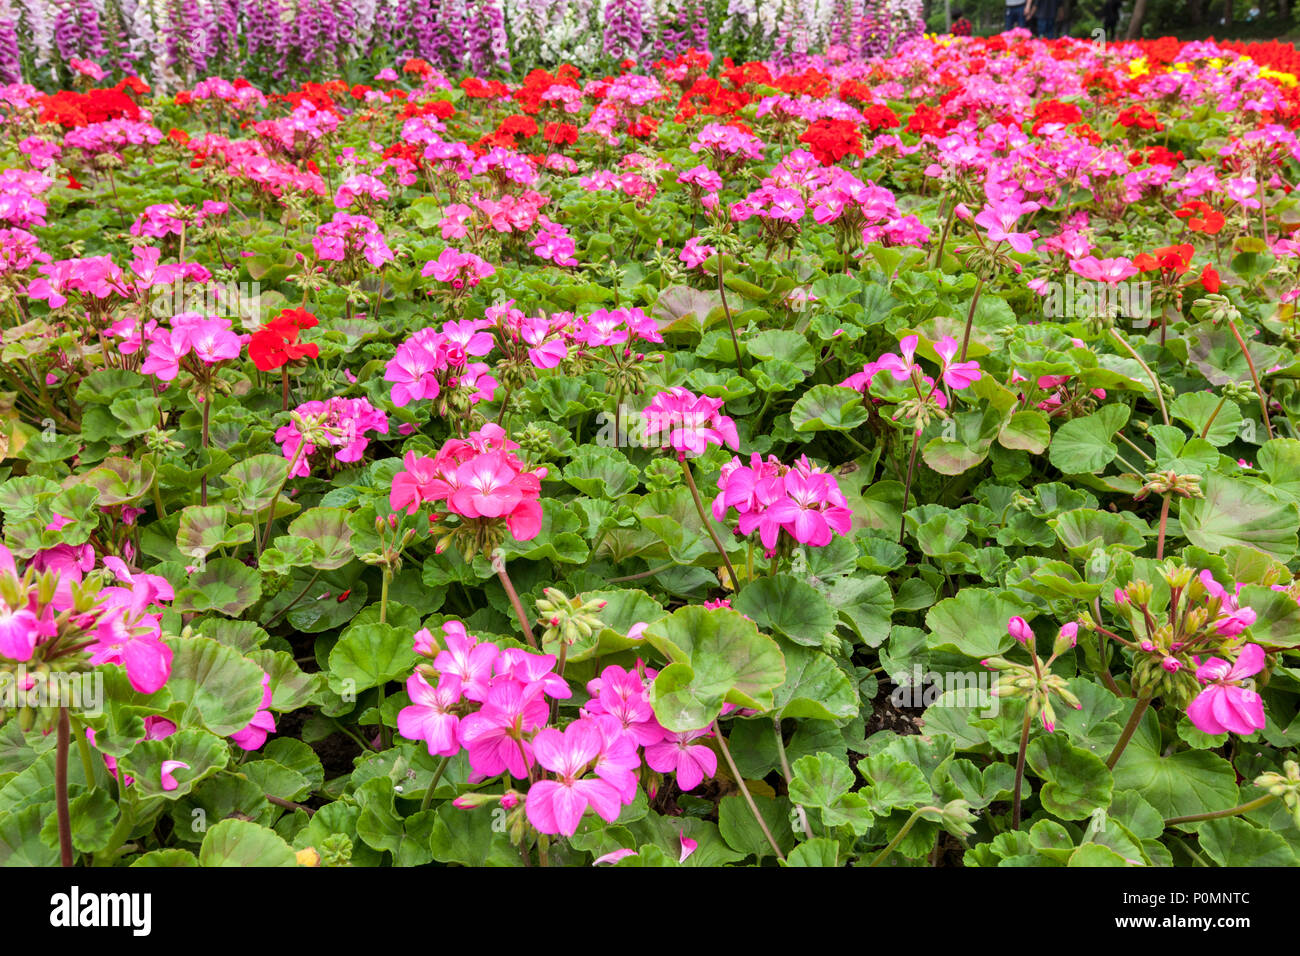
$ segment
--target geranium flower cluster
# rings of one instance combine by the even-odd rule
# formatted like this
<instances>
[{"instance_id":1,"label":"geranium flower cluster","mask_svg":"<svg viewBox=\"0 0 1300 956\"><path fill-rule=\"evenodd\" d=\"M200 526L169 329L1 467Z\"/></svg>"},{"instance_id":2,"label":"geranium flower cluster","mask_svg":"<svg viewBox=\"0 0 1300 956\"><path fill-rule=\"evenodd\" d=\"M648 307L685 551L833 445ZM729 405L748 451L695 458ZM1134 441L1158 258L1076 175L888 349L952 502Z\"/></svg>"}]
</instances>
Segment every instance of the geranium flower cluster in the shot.
<instances>
[{"instance_id":1,"label":"geranium flower cluster","mask_svg":"<svg viewBox=\"0 0 1300 956\"><path fill-rule=\"evenodd\" d=\"M719 521L724 521L731 508L738 512L738 533L747 536L756 531L769 556L778 551L782 531L793 541L817 547L828 545L836 534L847 535L851 530L852 512L834 476L813 464L804 455L788 467L772 455L765 460L755 453L747 466L738 456L722 466L718 481L719 494L713 499L712 514Z\"/></svg>"},{"instance_id":2,"label":"geranium flower cluster","mask_svg":"<svg viewBox=\"0 0 1300 956\"><path fill-rule=\"evenodd\" d=\"M445 322L440 331L432 328L420 330L404 341L386 365L384 379L392 384L391 399L399 408L424 399L435 399L449 390L460 390L467 406L493 398L497 384L486 363L469 361L471 357L486 356L494 346L493 336L484 330L492 325L490 319Z\"/></svg>"},{"instance_id":3,"label":"geranium flower cluster","mask_svg":"<svg viewBox=\"0 0 1300 956\"><path fill-rule=\"evenodd\" d=\"M301 309L287 309L250 336L248 347L249 356L259 370L268 371L281 368L291 362L305 358L318 358L319 346L314 343L299 343L300 332L318 326L319 321L314 314Z\"/></svg>"},{"instance_id":4,"label":"geranium flower cluster","mask_svg":"<svg viewBox=\"0 0 1300 956\"><path fill-rule=\"evenodd\" d=\"M28 678L35 679L39 664L53 671L77 671L104 664L122 665L133 688L144 695L154 693L165 684L170 674L173 652L161 637L162 606L173 599L173 589L164 577L132 571L120 557L105 556L100 573L93 579L87 577L95 568L95 552L89 544L61 544L35 553L20 573L14 554L0 544L0 662L27 665ZM48 527L58 528L66 521L56 514Z\"/></svg>"},{"instance_id":5,"label":"geranium flower cluster","mask_svg":"<svg viewBox=\"0 0 1300 956\"><path fill-rule=\"evenodd\" d=\"M225 215L229 208L227 203L205 200L198 209L173 203L161 203L148 206L130 227L131 235L158 239L170 235L181 235L190 222L197 228L205 226L209 220Z\"/></svg>"},{"instance_id":6,"label":"geranium flower cluster","mask_svg":"<svg viewBox=\"0 0 1300 956\"><path fill-rule=\"evenodd\" d=\"M1239 604L1240 583L1230 590L1219 584L1211 572L1173 564L1162 566L1159 572L1171 589L1167 609L1152 609L1152 584L1138 579L1114 591L1115 611L1126 623L1133 638L1125 638L1096 625L1098 631L1128 646L1133 653L1133 687L1143 696L1160 695L1177 707L1185 708L1192 723L1206 734L1238 733L1245 736L1265 727L1263 704L1251 678L1266 668L1268 655L1260 645L1243 643L1242 635L1258 618L1253 608Z\"/></svg>"},{"instance_id":7,"label":"geranium flower cluster","mask_svg":"<svg viewBox=\"0 0 1300 956\"><path fill-rule=\"evenodd\" d=\"M739 439L735 422L731 417L721 414L723 400L695 395L683 387L673 387L656 395L642 413L643 430L647 437L660 436L660 440L677 452L681 460L703 454L710 444L739 449Z\"/></svg>"},{"instance_id":8,"label":"geranium flower cluster","mask_svg":"<svg viewBox=\"0 0 1300 956\"><path fill-rule=\"evenodd\" d=\"M892 379L898 382L911 381L915 391L915 401L923 405L933 402L940 410L947 409L948 400L943 390L938 388L936 380L925 374L916 359L920 338L916 335L903 337L900 343L900 354L885 352L875 361L864 364L862 371L855 373L840 383L841 387L851 388L877 399L889 400L885 395L872 392L872 386L881 372L887 372ZM944 385L953 390L964 390L980 379L982 375L977 361L954 361L960 349L955 339L945 336L933 345L941 364L940 378Z\"/></svg>"},{"instance_id":9,"label":"geranium flower cluster","mask_svg":"<svg viewBox=\"0 0 1300 956\"><path fill-rule=\"evenodd\" d=\"M290 422L276 431L275 440L281 445L283 456L292 463L289 477L307 477L310 473L310 458L321 444L335 449L334 460L349 463L361 460L370 440L365 433L388 435L388 421L385 412L374 408L366 398L349 399L335 396L323 401L310 401L297 406Z\"/></svg>"},{"instance_id":10,"label":"geranium flower cluster","mask_svg":"<svg viewBox=\"0 0 1300 956\"><path fill-rule=\"evenodd\" d=\"M574 342L589 348L604 346L621 346L637 340L653 344L662 344L664 340L655 320L638 307L621 307L612 309L601 308L575 321L572 336Z\"/></svg>"},{"instance_id":11,"label":"geranium flower cluster","mask_svg":"<svg viewBox=\"0 0 1300 956\"><path fill-rule=\"evenodd\" d=\"M374 268L379 268L394 259L394 255L378 225L367 216L340 212L335 213L331 220L318 226L312 241L313 248L319 260L345 262L355 269L360 270L362 260Z\"/></svg>"},{"instance_id":12,"label":"geranium flower cluster","mask_svg":"<svg viewBox=\"0 0 1300 956\"><path fill-rule=\"evenodd\" d=\"M140 370L143 374L152 375L164 382L172 382L184 367L193 372L199 372L220 362L239 358L246 337L233 332L229 318L186 312L172 317L170 329L146 325L143 334L148 346L148 352Z\"/></svg>"},{"instance_id":13,"label":"geranium flower cluster","mask_svg":"<svg viewBox=\"0 0 1300 956\"><path fill-rule=\"evenodd\" d=\"M503 356L497 363L497 370L505 375L529 367L539 370L556 368L570 355L568 340L572 330L573 314L565 312L546 315L528 316L514 305L515 300L511 299L485 309L485 318L492 323L496 344L503 352Z\"/></svg>"},{"instance_id":14,"label":"geranium flower cluster","mask_svg":"<svg viewBox=\"0 0 1300 956\"><path fill-rule=\"evenodd\" d=\"M494 266L473 253L466 253L452 247L446 247L439 255L437 259L428 261L421 270L421 275L426 278L431 277L438 282L449 286L456 292L474 288L484 279L494 275L496 271Z\"/></svg>"},{"instance_id":15,"label":"geranium flower cluster","mask_svg":"<svg viewBox=\"0 0 1300 956\"><path fill-rule=\"evenodd\" d=\"M577 718L562 728L551 726L551 700L570 700L574 691L556 670L557 656L498 646L471 636L462 622L444 622L440 640L425 628L415 634L414 650L426 659L406 681L411 704L397 714L400 735L425 743L431 756L451 757L465 750L470 767L471 786L503 775L506 792L497 797L477 793L456 800L465 809L497 798L508 811L519 802L514 786L527 787L523 797L526 819L539 833L572 836L589 808L609 823L617 819L623 807L635 801L639 783L656 786L651 774L674 773L679 787L688 792L716 773L717 755L699 739L709 736L709 728L683 733L669 732L658 723L648 700L648 689L657 673L639 661L633 670L610 664L586 685L590 697Z\"/></svg>"},{"instance_id":16,"label":"geranium flower cluster","mask_svg":"<svg viewBox=\"0 0 1300 956\"><path fill-rule=\"evenodd\" d=\"M441 504L448 513L460 516L463 527L483 533L473 550L479 550L502 524L516 540L530 540L540 532L543 514L539 499L541 479L547 476L548 469L544 467L528 470L514 453L520 446L508 438L500 426L490 423L462 439L449 439L433 458L407 452L403 469L394 476L390 492L390 505L393 510L413 514L425 504ZM446 538L438 547L445 547Z\"/></svg>"}]
</instances>

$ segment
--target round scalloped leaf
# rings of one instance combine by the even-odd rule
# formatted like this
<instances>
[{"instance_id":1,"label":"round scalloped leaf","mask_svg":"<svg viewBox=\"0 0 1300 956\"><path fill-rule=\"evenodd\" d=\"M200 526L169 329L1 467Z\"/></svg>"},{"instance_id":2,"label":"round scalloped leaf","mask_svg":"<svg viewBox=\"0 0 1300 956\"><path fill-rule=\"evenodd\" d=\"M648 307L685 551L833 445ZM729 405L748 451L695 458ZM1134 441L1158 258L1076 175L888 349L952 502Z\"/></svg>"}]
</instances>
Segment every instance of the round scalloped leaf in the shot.
<instances>
[{"instance_id":1,"label":"round scalloped leaf","mask_svg":"<svg viewBox=\"0 0 1300 956\"><path fill-rule=\"evenodd\" d=\"M673 662L661 671L651 688L651 704L660 723L669 730L681 732L700 729L716 719L725 701L764 712L773 708L773 691L786 679L786 665L778 645L738 611L724 608L708 609L691 604L648 626L645 639Z\"/></svg>"},{"instance_id":2,"label":"round scalloped leaf","mask_svg":"<svg viewBox=\"0 0 1300 956\"><path fill-rule=\"evenodd\" d=\"M199 854L199 865L206 867L297 867L297 858L291 847L273 830L246 820L227 819L213 826L205 835Z\"/></svg>"},{"instance_id":3,"label":"round scalloped leaf","mask_svg":"<svg viewBox=\"0 0 1300 956\"><path fill-rule=\"evenodd\" d=\"M230 647L208 638L197 637L173 638L167 642L175 652L167 685L174 702L167 712L181 726L201 726L219 736L228 736L241 730L250 723L260 707L263 696L263 669Z\"/></svg>"},{"instance_id":4,"label":"round scalloped leaf","mask_svg":"<svg viewBox=\"0 0 1300 956\"><path fill-rule=\"evenodd\" d=\"M316 549L311 560L311 566L319 570L334 570L345 565L353 559L354 553L351 544L353 534L348 522L348 511L342 508L314 507L297 516L289 525L289 535L310 540Z\"/></svg>"}]
</instances>

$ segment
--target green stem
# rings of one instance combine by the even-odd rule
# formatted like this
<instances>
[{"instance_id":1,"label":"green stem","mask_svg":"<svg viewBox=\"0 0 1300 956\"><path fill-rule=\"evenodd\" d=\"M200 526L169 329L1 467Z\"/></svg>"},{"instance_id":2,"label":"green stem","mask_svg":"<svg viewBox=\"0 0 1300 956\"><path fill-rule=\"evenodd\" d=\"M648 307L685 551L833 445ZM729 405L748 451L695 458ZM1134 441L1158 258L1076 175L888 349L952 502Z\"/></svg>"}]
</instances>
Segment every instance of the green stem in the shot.
<instances>
[{"instance_id":1,"label":"green stem","mask_svg":"<svg viewBox=\"0 0 1300 956\"><path fill-rule=\"evenodd\" d=\"M1242 815L1266 805L1277 798L1272 794L1267 794L1254 800L1230 809L1171 818L1164 821L1165 827L1188 823L1222 818Z\"/></svg>"},{"instance_id":2,"label":"green stem","mask_svg":"<svg viewBox=\"0 0 1300 956\"><path fill-rule=\"evenodd\" d=\"M1012 830L1019 830L1021 821L1021 794L1027 750L1027 746L1031 729L1032 715L1028 700L1026 700L1025 712L1022 724L1021 734L1013 785Z\"/></svg>"},{"instance_id":3,"label":"green stem","mask_svg":"<svg viewBox=\"0 0 1300 956\"><path fill-rule=\"evenodd\" d=\"M68 766L70 735L70 719L67 707L60 707L57 725L56 759L55 772L55 796L58 834L62 867L67 868L72 867L74 863L68 792Z\"/></svg>"},{"instance_id":4,"label":"green stem","mask_svg":"<svg viewBox=\"0 0 1300 956\"><path fill-rule=\"evenodd\" d=\"M450 761L450 757L444 756L435 771L434 776L426 792L421 805L421 811L425 811L429 809L437 786L441 779Z\"/></svg>"},{"instance_id":5,"label":"green stem","mask_svg":"<svg viewBox=\"0 0 1300 956\"><path fill-rule=\"evenodd\" d=\"M153 463L153 473L151 481L151 492L157 515L159 519L166 519L168 514L163 502L160 490L157 470L158 466L157 456L155 453Z\"/></svg>"},{"instance_id":6,"label":"green stem","mask_svg":"<svg viewBox=\"0 0 1300 956\"><path fill-rule=\"evenodd\" d=\"M914 436L909 461L904 493L904 499L902 509L903 515L900 520L900 531L899 542L900 546L904 544L906 529L906 514L910 493L910 489L913 479L921 431L918 427L914 432Z\"/></svg>"},{"instance_id":7,"label":"green stem","mask_svg":"<svg viewBox=\"0 0 1300 956\"><path fill-rule=\"evenodd\" d=\"M634 574L607 579L609 583L620 583L638 580L654 576L677 566L675 561Z\"/></svg>"},{"instance_id":8,"label":"green stem","mask_svg":"<svg viewBox=\"0 0 1300 956\"><path fill-rule=\"evenodd\" d=\"M264 626L268 629L303 598L319 577L321 572L317 570L298 594L287 604L278 610Z\"/></svg>"},{"instance_id":9,"label":"green stem","mask_svg":"<svg viewBox=\"0 0 1300 956\"><path fill-rule=\"evenodd\" d=\"M718 254L718 287L725 317L736 354L737 365L742 376L748 381L750 377L741 351L733 318L725 295L723 254L720 250Z\"/></svg>"},{"instance_id":10,"label":"green stem","mask_svg":"<svg viewBox=\"0 0 1300 956\"><path fill-rule=\"evenodd\" d=\"M497 565L497 574L511 604L529 645L535 650L539 648L519 597L506 570L504 561L499 561Z\"/></svg>"},{"instance_id":11,"label":"green stem","mask_svg":"<svg viewBox=\"0 0 1300 956\"><path fill-rule=\"evenodd\" d=\"M1204 440L1217 416L1227 400L1227 394L1225 392L1204 425L1199 437Z\"/></svg>"},{"instance_id":12,"label":"green stem","mask_svg":"<svg viewBox=\"0 0 1300 956\"><path fill-rule=\"evenodd\" d=\"M130 833L134 823L134 817L133 806L125 794L119 802L119 819L104 848L94 854L93 863L95 867L111 866Z\"/></svg>"},{"instance_id":13,"label":"green stem","mask_svg":"<svg viewBox=\"0 0 1300 956\"><path fill-rule=\"evenodd\" d=\"M1134 358L1152 381L1154 391L1164 424L1169 426L1170 420L1164 401L1160 380L1138 353L1117 329L1112 328L1110 331L1114 339L1128 351L1130 355Z\"/></svg>"},{"instance_id":14,"label":"green stem","mask_svg":"<svg viewBox=\"0 0 1300 956\"><path fill-rule=\"evenodd\" d=\"M893 839L869 865L871 867L876 867L881 865L892 853L910 831L920 816L921 809L914 811Z\"/></svg>"},{"instance_id":15,"label":"green stem","mask_svg":"<svg viewBox=\"0 0 1300 956\"><path fill-rule=\"evenodd\" d=\"M212 395L208 394L204 396L202 419L202 425L201 446L205 453L208 448L209 440L210 411L212 400ZM208 462L204 461L204 472L201 478L201 506L207 506L207 477L206 470Z\"/></svg>"},{"instance_id":16,"label":"green stem","mask_svg":"<svg viewBox=\"0 0 1300 956\"><path fill-rule=\"evenodd\" d=\"M774 838L765 820L762 816L739 771L730 752L716 718L712 725L721 750L730 772L737 784L747 805L769 844L780 861L784 863L786 859Z\"/></svg>"},{"instance_id":17,"label":"green stem","mask_svg":"<svg viewBox=\"0 0 1300 956\"><path fill-rule=\"evenodd\" d=\"M788 788L792 782L792 774L786 751L781 728L781 718L777 715L773 715L773 721L774 733L783 775ZM806 812L802 806L796 805L796 809L799 815L805 835L809 840L814 839Z\"/></svg>"},{"instance_id":18,"label":"green stem","mask_svg":"<svg viewBox=\"0 0 1300 956\"><path fill-rule=\"evenodd\" d=\"M88 786L93 787L96 781L93 758L88 739L80 722L74 719L72 723L72 731L77 738L80 757Z\"/></svg>"},{"instance_id":19,"label":"green stem","mask_svg":"<svg viewBox=\"0 0 1300 956\"><path fill-rule=\"evenodd\" d=\"M978 281L969 310L964 330L960 353L959 361L965 362L967 357L968 345L977 304L981 295L984 284L982 276Z\"/></svg>"},{"instance_id":20,"label":"green stem","mask_svg":"<svg viewBox=\"0 0 1300 956\"><path fill-rule=\"evenodd\" d=\"M689 464L683 454L679 459L688 487L704 527L723 561L731 581L733 592L739 591L738 579L727 553L713 526L709 516L704 507Z\"/></svg>"},{"instance_id":21,"label":"green stem","mask_svg":"<svg viewBox=\"0 0 1300 956\"><path fill-rule=\"evenodd\" d=\"M955 219L956 211L956 203L954 202L952 208L949 212L945 224L940 240L936 249L934 258L932 264L932 268L938 268L940 264L943 252L953 224Z\"/></svg>"},{"instance_id":22,"label":"green stem","mask_svg":"<svg viewBox=\"0 0 1300 956\"><path fill-rule=\"evenodd\" d=\"M1113 769L1127 746L1149 706L1152 698L1148 696L1138 698L1132 713L1124 728L1122 733L1106 763L1108 769Z\"/></svg>"},{"instance_id":23,"label":"green stem","mask_svg":"<svg viewBox=\"0 0 1300 956\"><path fill-rule=\"evenodd\" d=\"M1252 357L1239 331L1231 318L1226 318L1227 324L1240 347L1248 365L1254 386L1259 399L1263 421L1265 425L1267 434L1270 441L1274 436L1267 405L1267 401Z\"/></svg>"},{"instance_id":24,"label":"green stem","mask_svg":"<svg viewBox=\"0 0 1300 956\"><path fill-rule=\"evenodd\" d=\"M305 446L306 441L300 441L291 460L285 476L270 504L267 521L262 538L256 550L259 556L270 542L271 529L278 500L287 485L289 478L296 466Z\"/></svg>"},{"instance_id":25,"label":"green stem","mask_svg":"<svg viewBox=\"0 0 1300 956\"><path fill-rule=\"evenodd\" d=\"M1171 494L1167 493L1162 496L1162 503L1159 524L1156 558L1157 562L1163 560L1163 555L1166 536L1167 525L1171 501Z\"/></svg>"}]
</instances>

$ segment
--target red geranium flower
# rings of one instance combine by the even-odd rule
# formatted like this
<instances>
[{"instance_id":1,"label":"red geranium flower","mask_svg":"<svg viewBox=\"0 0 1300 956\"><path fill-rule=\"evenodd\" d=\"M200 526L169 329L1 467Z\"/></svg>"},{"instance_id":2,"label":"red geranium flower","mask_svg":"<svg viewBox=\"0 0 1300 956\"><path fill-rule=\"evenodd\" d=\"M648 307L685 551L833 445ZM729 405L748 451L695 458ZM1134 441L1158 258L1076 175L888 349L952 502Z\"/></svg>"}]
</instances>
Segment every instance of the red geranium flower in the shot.
<instances>
[{"instance_id":1,"label":"red geranium flower","mask_svg":"<svg viewBox=\"0 0 1300 956\"><path fill-rule=\"evenodd\" d=\"M316 326L319 321L314 314L301 309L290 309L282 312L277 317L251 336L249 344L249 357L260 371L269 371L283 366L291 361L303 358L316 358L319 354L319 347L312 343L298 343L299 331Z\"/></svg>"},{"instance_id":2,"label":"red geranium flower","mask_svg":"<svg viewBox=\"0 0 1300 956\"><path fill-rule=\"evenodd\" d=\"M799 137L799 141L808 145L814 155L823 166L833 165L847 155L863 156L861 131L856 124L849 120L823 118L816 121Z\"/></svg>"},{"instance_id":3,"label":"red geranium flower","mask_svg":"<svg viewBox=\"0 0 1300 956\"><path fill-rule=\"evenodd\" d=\"M1193 200L1188 202L1174 214L1179 218L1185 219L1190 230L1194 232L1201 232L1211 235L1217 234L1225 226L1225 217L1220 213L1212 209L1207 203Z\"/></svg>"}]
</instances>

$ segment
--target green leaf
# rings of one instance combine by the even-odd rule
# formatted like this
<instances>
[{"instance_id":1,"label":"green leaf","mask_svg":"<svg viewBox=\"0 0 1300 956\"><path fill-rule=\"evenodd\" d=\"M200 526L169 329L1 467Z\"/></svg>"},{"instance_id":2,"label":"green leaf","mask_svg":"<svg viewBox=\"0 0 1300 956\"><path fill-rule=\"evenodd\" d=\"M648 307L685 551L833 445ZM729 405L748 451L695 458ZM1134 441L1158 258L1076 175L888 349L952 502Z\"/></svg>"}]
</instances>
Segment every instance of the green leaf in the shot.
<instances>
[{"instance_id":1,"label":"green leaf","mask_svg":"<svg viewBox=\"0 0 1300 956\"><path fill-rule=\"evenodd\" d=\"M339 694L347 692L357 693L393 680L402 679L408 676L418 659L413 649L411 634L386 624L371 623L350 626L330 652L328 681L331 690Z\"/></svg>"},{"instance_id":2,"label":"green leaf","mask_svg":"<svg viewBox=\"0 0 1300 956\"><path fill-rule=\"evenodd\" d=\"M659 673L650 691L650 702L660 723L667 729L682 732L706 727L718 716L724 701L761 711L771 710L774 704L773 691L785 681L786 666L778 645L735 609L708 609L691 604L648 626L644 638L672 662Z\"/></svg>"},{"instance_id":3,"label":"green leaf","mask_svg":"<svg viewBox=\"0 0 1300 956\"><path fill-rule=\"evenodd\" d=\"M873 812L883 815L894 809L912 809L931 800L933 795L925 774L914 764L901 761L890 755L878 754L859 762L858 769L872 782L866 794L869 805Z\"/></svg>"},{"instance_id":4,"label":"green leaf","mask_svg":"<svg viewBox=\"0 0 1300 956\"><path fill-rule=\"evenodd\" d=\"M305 511L290 522L288 530L291 536L308 539L314 545L314 552L310 562L312 567L321 570L335 570L349 563L354 557L351 541L353 533L348 523L348 513L344 508L316 507Z\"/></svg>"},{"instance_id":5,"label":"green leaf","mask_svg":"<svg viewBox=\"0 0 1300 956\"><path fill-rule=\"evenodd\" d=\"M743 797L738 794L731 794L722 798L718 808L718 824L722 839L733 849L761 860L767 856L774 856L772 849ZM773 798L755 793L753 799L769 830L784 854L794 845L794 835L791 828L791 802L785 798Z\"/></svg>"},{"instance_id":6,"label":"green leaf","mask_svg":"<svg viewBox=\"0 0 1300 956\"><path fill-rule=\"evenodd\" d=\"M430 847L433 858L441 863L457 863L467 866L513 867L523 865L519 852L512 844L506 831L498 832L494 824L494 813L486 807L469 810L458 809L448 800L437 809L430 834Z\"/></svg>"},{"instance_id":7,"label":"green leaf","mask_svg":"<svg viewBox=\"0 0 1300 956\"><path fill-rule=\"evenodd\" d=\"M804 581L789 574L761 577L745 585L733 603L734 609L751 618L763 631L775 631L798 644L820 647L827 636L834 632L836 620L834 611L820 592Z\"/></svg>"},{"instance_id":8,"label":"green leaf","mask_svg":"<svg viewBox=\"0 0 1300 956\"><path fill-rule=\"evenodd\" d=\"M866 422L870 414L862 407L862 394L852 389L823 384L815 386L800 397L790 412L790 423L796 432L833 431L849 431Z\"/></svg>"},{"instance_id":9,"label":"green leaf","mask_svg":"<svg viewBox=\"0 0 1300 956\"><path fill-rule=\"evenodd\" d=\"M849 678L839 666L825 653L791 644L782 648L786 664L786 680L774 693L774 707L781 718L807 718L832 720L852 718L858 713L859 703Z\"/></svg>"},{"instance_id":10,"label":"green leaf","mask_svg":"<svg viewBox=\"0 0 1300 956\"><path fill-rule=\"evenodd\" d=\"M1042 412L1035 410L1024 410L1014 413L1002 427L998 436L999 443L1009 449L1023 450L1035 455L1040 454L1046 449L1051 440L1050 426L1046 417Z\"/></svg>"},{"instance_id":11,"label":"green leaf","mask_svg":"<svg viewBox=\"0 0 1300 956\"><path fill-rule=\"evenodd\" d=\"M964 588L954 597L943 600L930 609L926 616L926 624L930 632L928 643L932 649L952 650L970 657L981 659L997 655L1011 648L1016 643L1007 630L1007 621L1013 616L1032 617L1024 604L1007 594L986 589Z\"/></svg>"},{"instance_id":12,"label":"green leaf","mask_svg":"<svg viewBox=\"0 0 1300 956\"><path fill-rule=\"evenodd\" d=\"M802 843L787 855L786 866L793 867L838 867L839 845L837 841L822 836Z\"/></svg>"},{"instance_id":13,"label":"green leaf","mask_svg":"<svg viewBox=\"0 0 1300 956\"><path fill-rule=\"evenodd\" d=\"M1300 507L1293 501L1284 501L1264 487L1251 481L1228 478L1212 472L1206 476L1203 486L1204 498L1183 500L1178 515L1185 536L1193 544L1215 553L1233 545L1247 545L1285 563L1295 556L1298 544L1297 529L1300 525Z\"/></svg>"},{"instance_id":14,"label":"green leaf","mask_svg":"<svg viewBox=\"0 0 1300 956\"><path fill-rule=\"evenodd\" d=\"M133 786L140 797L159 797L174 802L187 795L201 781L215 774L229 764L229 748L225 741L214 735L198 729L184 729L164 739L143 741L119 762L121 772L136 778ZM179 786L172 790L163 790L161 770L163 763L169 760L180 761L186 765L170 772Z\"/></svg>"},{"instance_id":15,"label":"green leaf","mask_svg":"<svg viewBox=\"0 0 1300 956\"><path fill-rule=\"evenodd\" d=\"M1094 843L1089 843L1080 847L1070 855L1067 867L1126 867L1133 864L1110 848Z\"/></svg>"},{"instance_id":16,"label":"green leaf","mask_svg":"<svg viewBox=\"0 0 1300 956\"><path fill-rule=\"evenodd\" d=\"M289 461L279 454L259 454L239 461L225 472L223 478L233 489L235 502L241 513L254 515L268 507L288 477Z\"/></svg>"},{"instance_id":17,"label":"green leaf","mask_svg":"<svg viewBox=\"0 0 1300 956\"><path fill-rule=\"evenodd\" d=\"M200 726L219 736L228 736L245 728L260 708L263 695L262 669L232 648L205 637L177 638L167 641L174 653L167 689L180 707L179 726ZM176 713L174 704L168 715Z\"/></svg>"},{"instance_id":18,"label":"green leaf","mask_svg":"<svg viewBox=\"0 0 1300 956\"><path fill-rule=\"evenodd\" d=\"M864 644L870 647L877 647L888 637L891 616L894 610L894 603L888 583L878 575L855 574L841 578L834 583L826 594L826 601Z\"/></svg>"},{"instance_id":19,"label":"green leaf","mask_svg":"<svg viewBox=\"0 0 1300 956\"><path fill-rule=\"evenodd\" d=\"M1090 414L1067 422L1059 428L1051 441L1049 456L1052 465L1067 474L1100 474L1118 453L1118 447L1109 439L1128 422L1130 412L1127 406L1114 404L1103 406Z\"/></svg>"},{"instance_id":20,"label":"green leaf","mask_svg":"<svg viewBox=\"0 0 1300 956\"><path fill-rule=\"evenodd\" d=\"M1062 735L1050 734L1032 739L1027 752L1027 762L1037 775L1047 782L1038 793L1044 808L1057 817L1067 820L1086 819L1094 810L1109 806L1114 786L1111 774L1102 760L1091 752L1074 747Z\"/></svg>"},{"instance_id":21,"label":"green leaf","mask_svg":"<svg viewBox=\"0 0 1300 956\"><path fill-rule=\"evenodd\" d=\"M228 819L218 823L206 832L199 854L199 864L205 867L290 867L298 865L294 851L278 834L264 826L246 820Z\"/></svg>"},{"instance_id":22,"label":"green leaf","mask_svg":"<svg viewBox=\"0 0 1300 956\"><path fill-rule=\"evenodd\" d=\"M179 551L197 563L202 563L209 553L220 548L232 548L253 539L253 529L250 523L242 523L227 531L226 524L227 509L221 505L206 506L192 505L182 509L176 542Z\"/></svg>"},{"instance_id":23,"label":"green leaf","mask_svg":"<svg viewBox=\"0 0 1300 956\"><path fill-rule=\"evenodd\" d=\"M1189 426L1198 437L1205 431L1205 440L1215 447L1221 447L1229 443L1238 436L1243 415L1235 402L1221 400L1210 393L1201 391L1179 393L1168 410L1173 417Z\"/></svg>"},{"instance_id":24,"label":"green leaf","mask_svg":"<svg viewBox=\"0 0 1300 956\"><path fill-rule=\"evenodd\" d=\"M51 848L41 837L42 821L45 815L41 807L33 805L16 812L0 813L0 867L57 867L61 861L58 848Z\"/></svg>"},{"instance_id":25,"label":"green leaf","mask_svg":"<svg viewBox=\"0 0 1300 956\"><path fill-rule=\"evenodd\" d=\"M791 765L791 781L789 787L789 795L792 802L805 807L830 808L849 792L855 781L854 773L847 763L828 754L820 753L800 758Z\"/></svg>"},{"instance_id":26,"label":"green leaf","mask_svg":"<svg viewBox=\"0 0 1300 956\"><path fill-rule=\"evenodd\" d=\"M1222 867L1269 867L1298 865L1296 855L1282 835L1253 825L1240 817L1228 817L1207 821L1199 826L1198 835L1201 847L1209 857Z\"/></svg>"},{"instance_id":27,"label":"green leaf","mask_svg":"<svg viewBox=\"0 0 1300 956\"><path fill-rule=\"evenodd\" d=\"M69 810L72 843L75 850L82 853L91 853L102 849L107 845L119 813L117 805L107 791L97 788L69 800ZM60 848L57 812L52 809L40 831L41 839L54 850Z\"/></svg>"},{"instance_id":28,"label":"green leaf","mask_svg":"<svg viewBox=\"0 0 1300 956\"><path fill-rule=\"evenodd\" d=\"M1136 790L1165 819L1226 810L1238 804L1238 790L1234 768L1226 760L1206 750L1190 750L1162 756L1161 738L1156 713L1148 711L1113 770L1115 790Z\"/></svg>"},{"instance_id":29,"label":"green leaf","mask_svg":"<svg viewBox=\"0 0 1300 956\"><path fill-rule=\"evenodd\" d=\"M181 612L198 612L215 611L233 617L255 603L261 595L261 574L235 558L221 557L208 562L189 578L189 585L176 593L172 608Z\"/></svg>"},{"instance_id":30,"label":"green leaf","mask_svg":"<svg viewBox=\"0 0 1300 956\"><path fill-rule=\"evenodd\" d=\"M188 850L178 849L163 849L148 852L135 859L129 866L143 868L183 868L199 866L198 858Z\"/></svg>"}]
</instances>

